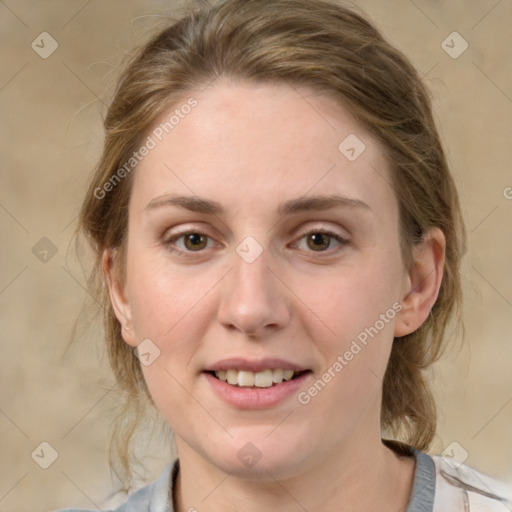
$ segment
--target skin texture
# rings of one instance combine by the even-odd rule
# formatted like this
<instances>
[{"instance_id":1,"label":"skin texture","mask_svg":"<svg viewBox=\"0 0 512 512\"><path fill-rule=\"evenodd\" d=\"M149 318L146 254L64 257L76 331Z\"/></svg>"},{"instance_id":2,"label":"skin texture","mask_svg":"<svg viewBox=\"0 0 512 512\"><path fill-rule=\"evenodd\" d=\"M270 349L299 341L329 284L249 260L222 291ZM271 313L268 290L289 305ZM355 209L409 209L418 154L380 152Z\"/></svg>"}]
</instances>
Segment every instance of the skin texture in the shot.
<instances>
[{"instance_id":1,"label":"skin texture","mask_svg":"<svg viewBox=\"0 0 512 512\"><path fill-rule=\"evenodd\" d=\"M410 271L404 267L400 253L398 203L391 186L390 170L382 147L336 103L307 88L292 88L285 84L257 84L233 82L223 78L194 96L199 104L143 160L136 171L130 203L125 281L118 279L120 264L112 251L104 251L103 265L116 315L122 324L125 341L134 347L148 337L159 348L160 355L150 366L143 366L144 376L155 403L175 433L181 468L174 500L177 510L259 510L270 505L284 511L301 510L358 510L405 510L412 484L414 460L399 457L381 443L380 418L382 380L394 338L415 331L426 318L438 295L444 260L444 236L434 229L414 251L415 263ZM241 410L225 403L213 392L202 371L220 359L237 355L254 360L270 357L284 358L312 370L303 391L318 379L349 347L358 334L374 324L395 303L402 308L307 406L299 403L295 395L266 410ZM281 216L276 206L292 198L337 194L364 201L369 207L343 207ZM194 195L219 202L226 212L215 215L192 212L173 205L146 209L148 203L167 194ZM355 161L350 161L337 148L349 134L355 134L367 147ZM252 236L264 250L256 260L248 264L235 250L247 236ZM261 459L252 467L243 466L236 454L249 441L261 452ZM206 235L198 251L182 237L173 239L175 253L166 242L184 231ZM329 230L348 242L324 239L317 250L310 233Z\"/></svg>"}]
</instances>

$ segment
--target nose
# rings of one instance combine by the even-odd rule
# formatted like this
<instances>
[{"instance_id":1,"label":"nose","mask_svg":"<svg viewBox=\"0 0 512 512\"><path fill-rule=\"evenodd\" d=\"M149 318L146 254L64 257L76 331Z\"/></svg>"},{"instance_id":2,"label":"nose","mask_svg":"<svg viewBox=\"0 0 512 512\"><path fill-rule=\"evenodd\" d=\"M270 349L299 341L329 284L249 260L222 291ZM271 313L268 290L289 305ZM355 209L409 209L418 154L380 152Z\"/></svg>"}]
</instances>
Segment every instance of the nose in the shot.
<instances>
[{"instance_id":1,"label":"nose","mask_svg":"<svg viewBox=\"0 0 512 512\"><path fill-rule=\"evenodd\" d=\"M268 251L264 250L258 258L250 263L246 261L235 252L233 257L234 263L234 268L223 281L218 316L220 323L229 330L237 330L249 336L260 338L285 327L290 322L290 295L289 291L277 275L278 273L269 267Z\"/></svg>"}]
</instances>

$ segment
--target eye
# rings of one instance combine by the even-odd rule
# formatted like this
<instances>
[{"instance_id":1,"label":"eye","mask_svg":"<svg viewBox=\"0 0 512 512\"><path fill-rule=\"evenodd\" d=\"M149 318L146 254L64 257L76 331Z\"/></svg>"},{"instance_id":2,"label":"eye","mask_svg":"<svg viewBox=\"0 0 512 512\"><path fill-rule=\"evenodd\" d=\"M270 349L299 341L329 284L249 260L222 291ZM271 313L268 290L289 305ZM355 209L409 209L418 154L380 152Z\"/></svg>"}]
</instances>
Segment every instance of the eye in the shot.
<instances>
[{"instance_id":1,"label":"eye","mask_svg":"<svg viewBox=\"0 0 512 512\"><path fill-rule=\"evenodd\" d=\"M206 234L195 231L190 231L174 235L165 241L165 245L172 251L181 252L199 252L207 247L208 241L210 239ZM183 239L183 246L179 247L175 242L180 241L178 240Z\"/></svg>"},{"instance_id":2,"label":"eye","mask_svg":"<svg viewBox=\"0 0 512 512\"><path fill-rule=\"evenodd\" d=\"M212 244L208 245L211 238L204 233L197 231L188 231L181 233L175 234L167 239L164 244L170 251L184 254L194 252L200 252L206 249L211 248ZM335 241L338 247L346 245L349 241L334 232L322 229L315 229L304 234L295 245L298 245L300 249L307 250L309 249L315 252L330 252L333 241ZM300 247L300 242L306 238L307 249ZM178 242L182 242L181 247Z\"/></svg>"},{"instance_id":3,"label":"eye","mask_svg":"<svg viewBox=\"0 0 512 512\"><path fill-rule=\"evenodd\" d=\"M330 249L333 240L337 241L338 247L348 244L348 240L345 239L337 234L327 230L317 229L308 232L301 237L300 240L306 239L306 243L308 248L315 252L327 252L327 249Z\"/></svg>"}]
</instances>

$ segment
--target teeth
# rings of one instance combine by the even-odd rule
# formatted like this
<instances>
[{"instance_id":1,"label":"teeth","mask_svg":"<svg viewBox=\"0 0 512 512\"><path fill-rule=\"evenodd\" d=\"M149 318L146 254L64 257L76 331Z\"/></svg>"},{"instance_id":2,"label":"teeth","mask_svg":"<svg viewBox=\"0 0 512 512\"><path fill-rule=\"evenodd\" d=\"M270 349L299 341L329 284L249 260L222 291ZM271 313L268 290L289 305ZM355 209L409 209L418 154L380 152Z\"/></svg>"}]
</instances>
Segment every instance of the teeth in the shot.
<instances>
[{"instance_id":1,"label":"teeth","mask_svg":"<svg viewBox=\"0 0 512 512\"><path fill-rule=\"evenodd\" d=\"M227 370L226 375L226 379L228 383L234 385L238 384L238 370L234 370L230 369L232 370ZM220 378L220 376L216 373L217 377Z\"/></svg>"},{"instance_id":2,"label":"teeth","mask_svg":"<svg viewBox=\"0 0 512 512\"><path fill-rule=\"evenodd\" d=\"M233 369L229 369L225 370L216 371L215 374L218 379L227 382L232 385L236 385L240 387L258 387L265 388L270 387L274 384L278 384L283 382L283 380L291 380L294 375L294 370L270 369L258 372L245 371Z\"/></svg>"},{"instance_id":3,"label":"teeth","mask_svg":"<svg viewBox=\"0 0 512 512\"><path fill-rule=\"evenodd\" d=\"M274 369L272 372L272 381L275 383L279 383L283 381L284 370L280 369Z\"/></svg>"},{"instance_id":4,"label":"teeth","mask_svg":"<svg viewBox=\"0 0 512 512\"><path fill-rule=\"evenodd\" d=\"M255 380L255 375L253 372L247 371L239 371L238 374L238 385L241 386L251 387L254 386Z\"/></svg>"},{"instance_id":5,"label":"teeth","mask_svg":"<svg viewBox=\"0 0 512 512\"><path fill-rule=\"evenodd\" d=\"M264 371L254 373L254 382L256 387L268 387L272 386L273 380L273 374L272 370L269 369Z\"/></svg>"},{"instance_id":6,"label":"teeth","mask_svg":"<svg viewBox=\"0 0 512 512\"><path fill-rule=\"evenodd\" d=\"M294 371L292 370L284 370L283 372L283 376L285 380L289 380L292 379L293 375L294 375Z\"/></svg>"}]
</instances>

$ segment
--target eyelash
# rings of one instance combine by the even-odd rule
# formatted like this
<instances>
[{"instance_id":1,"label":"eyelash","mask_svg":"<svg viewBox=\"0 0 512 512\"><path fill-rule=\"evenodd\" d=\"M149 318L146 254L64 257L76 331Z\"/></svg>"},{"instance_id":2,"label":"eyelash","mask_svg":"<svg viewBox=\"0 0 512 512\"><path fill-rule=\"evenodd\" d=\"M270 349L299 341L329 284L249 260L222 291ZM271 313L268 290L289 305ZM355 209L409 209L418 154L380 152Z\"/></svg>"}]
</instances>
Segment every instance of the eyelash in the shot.
<instances>
[{"instance_id":1,"label":"eyelash","mask_svg":"<svg viewBox=\"0 0 512 512\"><path fill-rule=\"evenodd\" d=\"M207 234L197 230L190 230L175 234L163 242L170 252L176 253L180 256L187 257L195 253L199 254L205 251L205 249L195 251L191 251L179 249L174 246L174 242L182 238L187 235L195 234L211 239ZM331 239L335 239L340 244L337 248L324 250L325 251L315 251L311 250L306 252L325 254L331 255L333 251L339 250L344 246L348 244L348 240L333 232L325 229L313 229L303 234L298 240L299 241L312 234L320 234L329 236Z\"/></svg>"}]
</instances>

